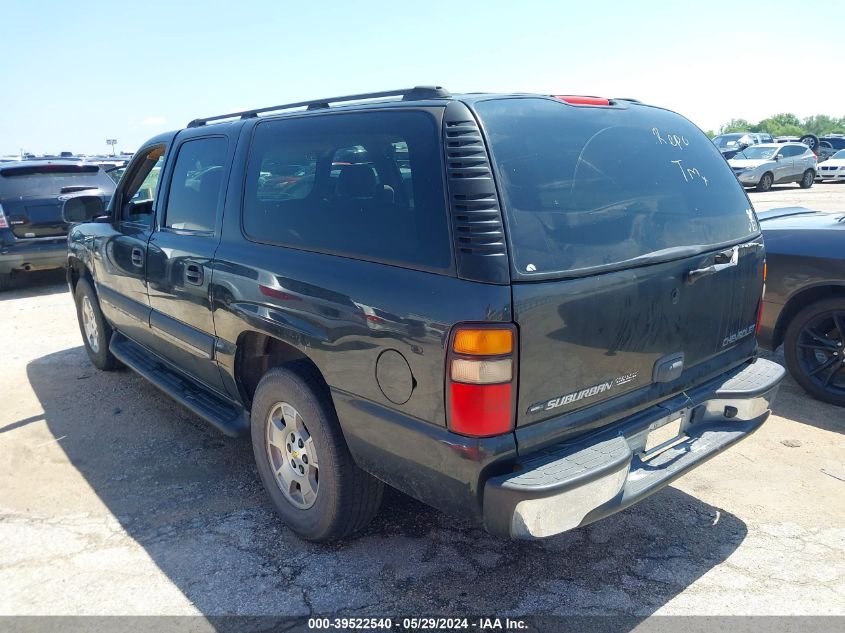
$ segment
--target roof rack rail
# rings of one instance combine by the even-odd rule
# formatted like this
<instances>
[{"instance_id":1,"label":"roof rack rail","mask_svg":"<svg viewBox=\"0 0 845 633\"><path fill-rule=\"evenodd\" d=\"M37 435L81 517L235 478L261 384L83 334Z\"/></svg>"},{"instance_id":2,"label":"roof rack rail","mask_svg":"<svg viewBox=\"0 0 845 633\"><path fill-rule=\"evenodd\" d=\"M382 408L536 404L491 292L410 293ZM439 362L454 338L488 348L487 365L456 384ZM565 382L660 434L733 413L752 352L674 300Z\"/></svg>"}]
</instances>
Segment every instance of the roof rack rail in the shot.
<instances>
[{"instance_id":1,"label":"roof rack rail","mask_svg":"<svg viewBox=\"0 0 845 633\"><path fill-rule=\"evenodd\" d=\"M255 118L259 114L274 111L304 107L310 110L329 108L331 103L336 103L397 96L401 96L406 101L428 99L438 99L451 97L449 91L439 86L416 86L411 88L333 97L291 103L243 111L203 118L195 119L189 122L188 128L200 127L210 122L226 119L238 118L242 119Z\"/></svg>"}]
</instances>

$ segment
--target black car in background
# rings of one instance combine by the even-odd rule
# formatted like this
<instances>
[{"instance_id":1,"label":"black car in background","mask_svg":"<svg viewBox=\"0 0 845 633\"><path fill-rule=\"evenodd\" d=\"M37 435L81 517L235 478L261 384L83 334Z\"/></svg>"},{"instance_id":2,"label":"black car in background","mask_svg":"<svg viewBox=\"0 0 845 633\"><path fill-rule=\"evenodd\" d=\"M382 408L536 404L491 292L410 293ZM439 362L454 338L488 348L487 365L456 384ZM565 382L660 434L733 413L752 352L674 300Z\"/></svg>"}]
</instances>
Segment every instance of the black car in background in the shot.
<instances>
[{"instance_id":1,"label":"black car in background","mask_svg":"<svg viewBox=\"0 0 845 633\"><path fill-rule=\"evenodd\" d=\"M749 146L764 143L770 143L774 142L770 134L766 133L739 132L718 135L712 139L713 142L722 154L725 159L733 158L736 154Z\"/></svg>"},{"instance_id":2,"label":"black car in background","mask_svg":"<svg viewBox=\"0 0 845 633\"><path fill-rule=\"evenodd\" d=\"M783 345L787 366L796 381L814 398L842 406L845 405L845 213L824 213L798 207L768 210L757 213L766 242L768 275L761 325L758 338L763 346L773 350Z\"/></svg>"},{"instance_id":3,"label":"black car in background","mask_svg":"<svg viewBox=\"0 0 845 633\"><path fill-rule=\"evenodd\" d=\"M820 142L829 144L831 148L837 150L841 150L845 149L845 134L830 134L823 136L819 137Z\"/></svg>"},{"instance_id":4,"label":"black car in background","mask_svg":"<svg viewBox=\"0 0 845 633\"><path fill-rule=\"evenodd\" d=\"M56 160L5 163L0 166L0 291L9 288L13 277L17 272L61 268L66 264L66 238L68 226L62 218L62 206L67 199L80 193L100 196L104 203L108 202L115 189L115 183L99 166L81 163L77 161Z\"/></svg>"}]
</instances>

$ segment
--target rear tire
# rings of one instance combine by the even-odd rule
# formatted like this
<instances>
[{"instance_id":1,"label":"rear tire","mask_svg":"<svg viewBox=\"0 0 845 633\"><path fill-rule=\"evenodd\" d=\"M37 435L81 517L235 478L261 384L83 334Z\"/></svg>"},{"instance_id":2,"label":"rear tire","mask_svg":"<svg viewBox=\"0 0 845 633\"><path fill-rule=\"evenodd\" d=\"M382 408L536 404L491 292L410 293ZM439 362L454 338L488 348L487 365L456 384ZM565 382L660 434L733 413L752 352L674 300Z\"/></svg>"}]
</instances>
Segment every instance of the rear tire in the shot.
<instances>
[{"instance_id":1,"label":"rear tire","mask_svg":"<svg viewBox=\"0 0 845 633\"><path fill-rule=\"evenodd\" d=\"M74 294L79 325L86 351L93 365L102 371L112 371L119 367L119 362L109 349L109 344L112 336L113 330L102 314L97 296L89 280L84 278L78 281Z\"/></svg>"},{"instance_id":2,"label":"rear tire","mask_svg":"<svg viewBox=\"0 0 845 633\"><path fill-rule=\"evenodd\" d=\"M802 189L808 189L812 187L815 180L815 175L813 170L806 170L804 173L799 185Z\"/></svg>"},{"instance_id":3,"label":"rear tire","mask_svg":"<svg viewBox=\"0 0 845 633\"><path fill-rule=\"evenodd\" d=\"M377 514L383 495L383 483L361 469L355 464L344 439L330 395L321 377L309 364L297 363L269 370L260 381L253 400L251 415L251 438L259 475L276 511L291 530L305 540L324 542L342 538L362 529Z\"/></svg>"},{"instance_id":4,"label":"rear tire","mask_svg":"<svg viewBox=\"0 0 845 633\"><path fill-rule=\"evenodd\" d=\"M784 353L787 366L794 379L806 392L816 399L840 406L845 406L845 364L842 360L845 352L845 298L832 298L818 301L810 305L798 313L788 325L784 340Z\"/></svg>"},{"instance_id":5,"label":"rear tire","mask_svg":"<svg viewBox=\"0 0 845 633\"><path fill-rule=\"evenodd\" d=\"M770 190L772 186L773 182L773 176L769 171L763 174L760 180L756 186L756 191L761 192L765 192Z\"/></svg>"},{"instance_id":6,"label":"rear tire","mask_svg":"<svg viewBox=\"0 0 845 633\"><path fill-rule=\"evenodd\" d=\"M799 139L799 142L805 145L815 152L819 145L819 139L817 135L811 134L806 134Z\"/></svg>"},{"instance_id":7,"label":"rear tire","mask_svg":"<svg viewBox=\"0 0 845 633\"><path fill-rule=\"evenodd\" d=\"M11 273L0 274L0 292L9 290L12 286L12 277Z\"/></svg>"}]
</instances>

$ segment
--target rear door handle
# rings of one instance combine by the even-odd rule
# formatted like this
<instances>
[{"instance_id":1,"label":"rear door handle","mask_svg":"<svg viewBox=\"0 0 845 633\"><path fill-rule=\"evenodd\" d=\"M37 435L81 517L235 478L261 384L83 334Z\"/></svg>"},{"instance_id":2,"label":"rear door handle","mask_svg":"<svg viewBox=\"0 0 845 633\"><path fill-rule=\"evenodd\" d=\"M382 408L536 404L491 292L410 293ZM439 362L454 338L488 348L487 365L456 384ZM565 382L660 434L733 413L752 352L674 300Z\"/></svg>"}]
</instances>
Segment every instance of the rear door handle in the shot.
<instances>
[{"instance_id":1,"label":"rear door handle","mask_svg":"<svg viewBox=\"0 0 845 633\"><path fill-rule=\"evenodd\" d=\"M139 267L143 267L143 250L138 247L133 247L131 251L131 261L134 266Z\"/></svg>"},{"instance_id":2,"label":"rear door handle","mask_svg":"<svg viewBox=\"0 0 845 633\"><path fill-rule=\"evenodd\" d=\"M717 253L714 258L714 264L707 267L692 270L687 273L685 281L690 285L702 277L736 266L739 260L739 247L735 246L730 250Z\"/></svg>"},{"instance_id":3,"label":"rear door handle","mask_svg":"<svg viewBox=\"0 0 845 633\"><path fill-rule=\"evenodd\" d=\"M203 274L202 267L197 264L188 264L185 269L185 279L187 283L194 285L202 285L203 279Z\"/></svg>"}]
</instances>

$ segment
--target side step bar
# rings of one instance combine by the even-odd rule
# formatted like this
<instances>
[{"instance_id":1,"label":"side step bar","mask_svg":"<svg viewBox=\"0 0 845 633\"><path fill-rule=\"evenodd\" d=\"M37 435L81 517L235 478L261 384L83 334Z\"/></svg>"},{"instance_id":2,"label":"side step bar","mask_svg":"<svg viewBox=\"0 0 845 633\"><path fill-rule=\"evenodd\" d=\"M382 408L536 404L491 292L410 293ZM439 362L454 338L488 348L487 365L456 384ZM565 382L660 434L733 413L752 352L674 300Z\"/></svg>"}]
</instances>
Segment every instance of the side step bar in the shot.
<instances>
[{"instance_id":1,"label":"side step bar","mask_svg":"<svg viewBox=\"0 0 845 633\"><path fill-rule=\"evenodd\" d=\"M115 331L110 343L110 350L119 360L146 379L166 394L204 419L226 435L234 437L245 435L249 428L248 416L243 408L215 394L195 381L183 375L161 358Z\"/></svg>"}]
</instances>

